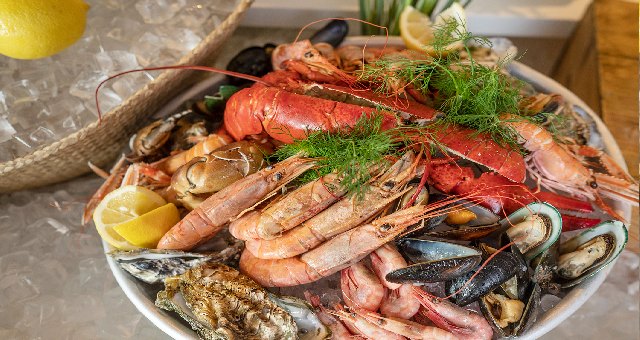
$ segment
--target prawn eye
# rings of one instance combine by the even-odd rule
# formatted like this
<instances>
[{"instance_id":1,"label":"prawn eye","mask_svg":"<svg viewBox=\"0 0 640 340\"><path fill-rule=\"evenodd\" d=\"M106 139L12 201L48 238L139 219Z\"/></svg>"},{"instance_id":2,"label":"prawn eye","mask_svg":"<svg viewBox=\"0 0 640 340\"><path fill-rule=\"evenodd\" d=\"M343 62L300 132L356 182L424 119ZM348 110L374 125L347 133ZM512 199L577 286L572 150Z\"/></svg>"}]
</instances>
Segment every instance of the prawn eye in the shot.
<instances>
[{"instance_id":1,"label":"prawn eye","mask_svg":"<svg viewBox=\"0 0 640 340\"><path fill-rule=\"evenodd\" d=\"M594 189L597 189L598 188L598 184L594 181L591 181L589 184L590 187Z\"/></svg>"},{"instance_id":2,"label":"prawn eye","mask_svg":"<svg viewBox=\"0 0 640 340\"><path fill-rule=\"evenodd\" d=\"M386 224L384 224L380 226L380 230L385 231L387 231L391 229L392 228L391 225L384 223Z\"/></svg>"},{"instance_id":3,"label":"prawn eye","mask_svg":"<svg viewBox=\"0 0 640 340\"><path fill-rule=\"evenodd\" d=\"M309 51L305 53L304 56L306 58L312 58L314 56L313 52Z\"/></svg>"}]
</instances>

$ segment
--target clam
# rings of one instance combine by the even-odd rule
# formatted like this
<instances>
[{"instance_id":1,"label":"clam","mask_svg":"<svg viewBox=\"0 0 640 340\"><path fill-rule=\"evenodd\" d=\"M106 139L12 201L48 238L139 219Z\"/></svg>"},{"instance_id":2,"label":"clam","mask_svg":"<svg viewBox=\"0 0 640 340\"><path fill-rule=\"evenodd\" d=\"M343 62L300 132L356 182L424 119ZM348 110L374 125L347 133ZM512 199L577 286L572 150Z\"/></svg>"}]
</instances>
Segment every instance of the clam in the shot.
<instances>
[{"instance_id":1,"label":"clam","mask_svg":"<svg viewBox=\"0 0 640 340\"><path fill-rule=\"evenodd\" d=\"M163 309L175 312L181 317L204 339L296 339L298 331L296 324L290 314L270 299L267 291L248 277L241 274L236 270L222 264L209 262L202 265L188 270L182 275L165 279L165 289L157 293L156 306Z\"/></svg>"},{"instance_id":2,"label":"clam","mask_svg":"<svg viewBox=\"0 0 640 340\"><path fill-rule=\"evenodd\" d=\"M474 269L481 262L481 252L476 249L457 244L439 241L435 241L418 239L403 239L398 242L399 249L413 264L404 268L398 269L387 274L386 279L391 282L400 283L425 283L438 282L450 280L460 276Z\"/></svg>"},{"instance_id":3,"label":"clam","mask_svg":"<svg viewBox=\"0 0 640 340\"><path fill-rule=\"evenodd\" d=\"M618 221L607 221L583 232L561 244L559 252L560 254L555 272L557 278L557 282L564 288L571 287L579 283L592 276L610 263L621 253L628 239L628 233L626 228L622 222Z\"/></svg>"},{"instance_id":4,"label":"clam","mask_svg":"<svg viewBox=\"0 0 640 340\"><path fill-rule=\"evenodd\" d=\"M562 230L562 219L560 214L556 208L547 203L532 203L513 213L508 217L500 222L507 229L506 233L523 254L527 261L531 260L555 243L558 239Z\"/></svg>"}]
</instances>

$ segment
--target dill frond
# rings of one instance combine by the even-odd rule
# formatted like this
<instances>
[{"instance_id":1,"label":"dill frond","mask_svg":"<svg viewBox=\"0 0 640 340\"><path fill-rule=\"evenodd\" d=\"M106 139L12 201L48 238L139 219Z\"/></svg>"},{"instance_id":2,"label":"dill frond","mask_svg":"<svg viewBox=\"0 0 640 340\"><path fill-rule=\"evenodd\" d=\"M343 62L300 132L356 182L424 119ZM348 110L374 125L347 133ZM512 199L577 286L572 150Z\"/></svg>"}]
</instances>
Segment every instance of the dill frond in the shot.
<instances>
[{"instance_id":1,"label":"dill frond","mask_svg":"<svg viewBox=\"0 0 640 340\"><path fill-rule=\"evenodd\" d=\"M371 168L380 166L384 169L389 166L385 158L388 154L393 154L400 143L395 140L390 132L381 130L383 119L382 114L375 114L369 117L364 114L352 128L332 132L322 131L312 132L306 139L298 140L291 144L286 145L277 150L274 155L277 159L282 160L299 153L317 159L318 165L316 169L307 172L301 178L302 182L307 182L332 172L340 174L341 178L340 187L349 194L361 199L368 188L367 184L372 177Z\"/></svg>"}]
</instances>

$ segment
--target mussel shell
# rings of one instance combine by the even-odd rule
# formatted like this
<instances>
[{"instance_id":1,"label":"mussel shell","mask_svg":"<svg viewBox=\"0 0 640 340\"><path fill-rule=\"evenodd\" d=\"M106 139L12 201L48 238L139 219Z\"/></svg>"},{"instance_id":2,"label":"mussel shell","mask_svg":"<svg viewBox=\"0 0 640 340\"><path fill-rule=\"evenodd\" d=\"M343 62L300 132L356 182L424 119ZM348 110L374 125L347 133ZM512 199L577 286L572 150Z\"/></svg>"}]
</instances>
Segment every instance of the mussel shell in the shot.
<instances>
[{"instance_id":1,"label":"mussel shell","mask_svg":"<svg viewBox=\"0 0 640 340\"><path fill-rule=\"evenodd\" d=\"M263 47L253 46L243 49L230 60L226 68L227 70L258 77L262 77L273 70L271 62L271 53L276 46L272 44L265 44ZM242 85L251 81L235 77L228 77L230 84L238 86Z\"/></svg>"},{"instance_id":2,"label":"mussel shell","mask_svg":"<svg viewBox=\"0 0 640 340\"><path fill-rule=\"evenodd\" d=\"M457 294L453 295L452 301L458 305L464 306L477 300L482 296L487 294L514 276L523 276L527 271L527 267L517 255L509 252L502 251L494 256L478 273L467 285L466 283L475 273L477 269L470 272L453 280L446 282L445 289L448 296L460 290Z\"/></svg>"},{"instance_id":3,"label":"mussel shell","mask_svg":"<svg viewBox=\"0 0 640 340\"><path fill-rule=\"evenodd\" d=\"M569 280L558 277L555 280L560 284L562 288L566 288L574 286L597 273L617 258L624 248L628 239L628 232L626 226L620 221L613 220L603 222L592 228L584 231L560 245L560 254L565 254L573 251L581 245L598 236L606 234L610 235L613 239L614 243L612 248L607 256L593 265L590 269L586 270L582 275L574 279Z\"/></svg>"},{"instance_id":4,"label":"mussel shell","mask_svg":"<svg viewBox=\"0 0 640 340\"><path fill-rule=\"evenodd\" d=\"M537 256L556 242L559 238L562 228L562 219L558 210L550 204L543 202L541 203L533 202L511 214L500 222L505 228L519 223L529 216L535 214L542 215L548 218L551 224L547 239L537 246L524 253L525 258L529 261Z\"/></svg>"},{"instance_id":5,"label":"mussel shell","mask_svg":"<svg viewBox=\"0 0 640 340\"><path fill-rule=\"evenodd\" d=\"M464 227L453 229L441 231L429 232L424 234L424 236L447 239L463 241L471 241L480 239L488 236L493 233L502 228L500 224L495 223L495 224L480 226Z\"/></svg>"},{"instance_id":6,"label":"mussel shell","mask_svg":"<svg viewBox=\"0 0 640 340\"><path fill-rule=\"evenodd\" d=\"M554 272L557 262L559 247L559 242L556 242L555 244L546 250L531 261L530 265L533 270L532 281L537 283L545 293L549 293L554 295L558 294L560 288L558 284L553 282L554 280Z\"/></svg>"},{"instance_id":7,"label":"mussel shell","mask_svg":"<svg viewBox=\"0 0 640 340\"><path fill-rule=\"evenodd\" d=\"M315 313L313 308L305 301L299 298L291 296L276 296L275 294L269 293L269 299L289 313L293 318L297 326L299 340L312 340L331 339L331 332L328 327L322 323Z\"/></svg>"},{"instance_id":8,"label":"mussel shell","mask_svg":"<svg viewBox=\"0 0 640 340\"><path fill-rule=\"evenodd\" d=\"M349 28L348 24L345 20L335 19L316 32L311 36L310 40L313 44L321 42L326 42L333 46L334 48L339 46L348 34Z\"/></svg>"},{"instance_id":9,"label":"mussel shell","mask_svg":"<svg viewBox=\"0 0 640 340\"><path fill-rule=\"evenodd\" d=\"M481 260L481 253L476 249L457 244L439 241L435 241L418 239L403 239L398 242L400 252L413 264L404 268L398 269L387 274L386 279L391 282L400 283L430 283L451 280L464 274L472 270L477 267Z\"/></svg>"},{"instance_id":10,"label":"mussel shell","mask_svg":"<svg viewBox=\"0 0 640 340\"><path fill-rule=\"evenodd\" d=\"M491 311L491 308L486 303L484 299L479 299L479 306L483 314L493 327L503 337L519 336L533 324L537 318L541 297L541 288L535 283L531 283L525 293L520 299L525 305L522 315L519 321L504 327L499 326L495 317Z\"/></svg>"}]
</instances>

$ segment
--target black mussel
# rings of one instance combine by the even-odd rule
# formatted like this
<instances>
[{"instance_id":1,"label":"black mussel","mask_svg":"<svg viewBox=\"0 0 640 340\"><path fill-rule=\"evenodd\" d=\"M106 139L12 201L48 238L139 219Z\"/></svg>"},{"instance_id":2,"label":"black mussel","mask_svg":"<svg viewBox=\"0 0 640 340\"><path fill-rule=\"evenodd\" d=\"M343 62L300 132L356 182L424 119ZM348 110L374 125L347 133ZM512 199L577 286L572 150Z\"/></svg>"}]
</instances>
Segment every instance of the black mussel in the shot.
<instances>
[{"instance_id":1,"label":"black mussel","mask_svg":"<svg viewBox=\"0 0 640 340\"><path fill-rule=\"evenodd\" d=\"M621 253L627 241L628 235L627 229L621 221L607 221L583 232L560 245L559 256L555 272L557 277L556 281L561 284L562 288L570 287L575 285L590 277L610 263Z\"/></svg>"},{"instance_id":2,"label":"black mussel","mask_svg":"<svg viewBox=\"0 0 640 340\"><path fill-rule=\"evenodd\" d=\"M249 47L244 49L231 59L226 68L227 70L258 77L261 77L272 71L271 55L276 46L272 44L266 44L262 47L256 46ZM248 83L251 81L235 77L228 77L229 83L236 86L240 86Z\"/></svg>"},{"instance_id":3,"label":"black mussel","mask_svg":"<svg viewBox=\"0 0 640 340\"><path fill-rule=\"evenodd\" d=\"M336 19L331 21L321 29L316 32L311 36L310 41L314 44L321 42L325 42L328 43L334 47L338 47L342 42L348 34L349 29L348 24L345 20Z\"/></svg>"},{"instance_id":4,"label":"black mussel","mask_svg":"<svg viewBox=\"0 0 640 340\"><path fill-rule=\"evenodd\" d=\"M446 282L445 287L447 295L456 293L452 298L453 302L461 306L464 306L477 300L482 296L487 294L515 276L520 277L527 275L528 268L521 255L504 250L494 255L492 259L486 263L484 268L478 268L468 273L453 280ZM478 273L468 284L466 284L477 271Z\"/></svg>"},{"instance_id":5,"label":"black mussel","mask_svg":"<svg viewBox=\"0 0 640 340\"><path fill-rule=\"evenodd\" d=\"M452 243L437 241L414 239L403 239L398 242L400 252L405 255L412 264L404 268L398 269L387 274L386 279L391 282L400 283L427 283L447 281L463 275L477 267L481 260L481 253L476 249Z\"/></svg>"},{"instance_id":6,"label":"black mussel","mask_svg":"<svg viewBox=\"0 0 640 340\"><path fill-rule=\"evenodd\" d=\"M537 317L539 307L541 298L541 290L538 284L531 282L519 297L511 297L499 288L480 298L479 303L480 308L483 314L491 323L501 336L506 337L516 336L520 335L534 323Z\"/></svg>"}]
</instances>

